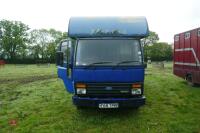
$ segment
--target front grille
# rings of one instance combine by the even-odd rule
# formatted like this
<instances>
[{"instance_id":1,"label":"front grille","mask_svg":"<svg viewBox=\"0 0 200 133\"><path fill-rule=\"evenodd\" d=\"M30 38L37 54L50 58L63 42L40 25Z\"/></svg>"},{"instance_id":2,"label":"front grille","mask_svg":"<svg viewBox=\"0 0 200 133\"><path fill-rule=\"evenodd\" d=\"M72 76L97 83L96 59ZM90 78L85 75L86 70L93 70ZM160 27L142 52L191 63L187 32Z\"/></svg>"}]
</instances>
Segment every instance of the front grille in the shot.
<instances>
[{"instance_id":1,"label":"front grille","mask_svg":"<svg viewBox=\"0 0 200 133\"><path fill-rule=\"evenodd\" d=\"M101 96L126 96L131 94L131 84L123 83L88 83L87 86L87 95L94 96L98 96L96 95Z\"/></svg>"}]
</instances>

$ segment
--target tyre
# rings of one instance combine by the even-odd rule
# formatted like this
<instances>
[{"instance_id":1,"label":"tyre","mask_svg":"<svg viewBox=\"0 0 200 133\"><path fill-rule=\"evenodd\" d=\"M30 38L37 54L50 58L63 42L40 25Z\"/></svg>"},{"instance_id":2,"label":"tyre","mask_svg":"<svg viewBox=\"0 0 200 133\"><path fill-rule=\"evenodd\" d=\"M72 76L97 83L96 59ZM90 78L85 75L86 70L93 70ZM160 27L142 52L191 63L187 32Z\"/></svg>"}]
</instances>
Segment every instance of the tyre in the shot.
<instances>
[{"instance_id":1,"label":"tyre","mask_svg":"<svg viewBox=\"0 0 200 133\"><path fill-rule=\"evenodd\" d=\"M188 85L194 87L195 85L195 84L192 79L192 75L190 74L189 73L186 77L187 83Z\"/></svg>"}]
</instances>

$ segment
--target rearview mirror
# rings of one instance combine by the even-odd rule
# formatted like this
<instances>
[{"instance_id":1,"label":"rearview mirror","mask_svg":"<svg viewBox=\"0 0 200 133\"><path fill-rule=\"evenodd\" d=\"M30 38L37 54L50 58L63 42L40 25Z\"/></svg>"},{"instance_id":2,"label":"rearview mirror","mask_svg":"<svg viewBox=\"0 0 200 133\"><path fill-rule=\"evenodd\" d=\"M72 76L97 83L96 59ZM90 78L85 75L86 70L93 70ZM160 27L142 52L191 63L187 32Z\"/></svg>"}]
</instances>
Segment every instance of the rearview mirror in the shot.
<instances>
[{"instance_id":1,"label":"rearview mirror","mask_svg":"<svg viewBox=\"0 0 200 133\"><path fill-rule=\"evenodd\" d=\"M59 66L63 66L63 52L61 51L57 51L56 54L56 65Z\"/></svg>"}]
</instances>

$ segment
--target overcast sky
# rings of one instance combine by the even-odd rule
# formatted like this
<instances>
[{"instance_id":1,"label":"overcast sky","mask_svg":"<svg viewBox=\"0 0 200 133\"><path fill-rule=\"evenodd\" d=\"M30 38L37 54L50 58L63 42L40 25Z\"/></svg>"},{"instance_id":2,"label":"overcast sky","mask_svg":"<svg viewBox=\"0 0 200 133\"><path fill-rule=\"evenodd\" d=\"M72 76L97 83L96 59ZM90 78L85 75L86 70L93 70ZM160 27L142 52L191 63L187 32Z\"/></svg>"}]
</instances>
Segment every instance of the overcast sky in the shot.
<instances>
[{"instance_id":1,"label":"overcast sky","mask_svg":"<svg viewBox=\"0 0 200 133\"><path fill-rule=\"evenodd\" d=\"M200 27L200 0L137 0L77 0L0 0L0 19L4 19L21 21L26 24L31 28L54 28L63 31L67 31L68 20L72 16L146 16L148 21L150 30L154 31L158 33L161 41L169 42L173 42L173 35L177 33L181 32L195 28Z\"/></svg>"}]
</instances>

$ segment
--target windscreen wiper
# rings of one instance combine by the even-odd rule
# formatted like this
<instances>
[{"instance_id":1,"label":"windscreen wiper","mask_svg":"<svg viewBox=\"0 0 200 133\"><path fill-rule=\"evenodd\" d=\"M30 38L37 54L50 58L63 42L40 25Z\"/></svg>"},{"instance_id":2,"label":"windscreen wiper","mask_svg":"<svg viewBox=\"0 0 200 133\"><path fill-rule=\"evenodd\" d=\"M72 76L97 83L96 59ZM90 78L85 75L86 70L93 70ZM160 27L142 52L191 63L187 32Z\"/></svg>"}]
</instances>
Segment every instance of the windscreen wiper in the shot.
<instances>
[{"instance_id":1,"label":"windscreen wiper","mask_svg":"<svg viewBox=\"0 0 200 133\"><path fill-rule=\"evenodd\" d=\"M93 66L95 66L97 64L102 64L113 63L109 61L103 61L101 62L95 62L90 64L84 67L87 68Z\"/></svg>"},{"instance_id":2,"label":"windscreen wiper","mask_svg":"<svg viewBox=\"0 0 200 133\"><path fill-rule=\"evenodd\" d=\"M140 61L132 60L127 60L119 62L116 64L118 65L126 63L138 62Z\"/></svg>"},{"instance_id":3,"label":"windscreen wiper","mask_svg":"<svg viewBox=\"0 0 200 133\"><path fill-rule=\"evenodd\" d=\"M140 61L132 60L123 60L125 61L121 61L115 64L117 65L113 66L116 67L120 65L121 64L123 64L135 62L139 62Z\"/></svg>"}]
</instances>

